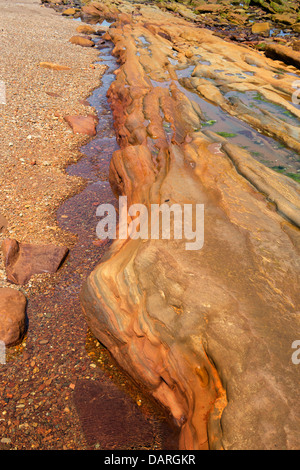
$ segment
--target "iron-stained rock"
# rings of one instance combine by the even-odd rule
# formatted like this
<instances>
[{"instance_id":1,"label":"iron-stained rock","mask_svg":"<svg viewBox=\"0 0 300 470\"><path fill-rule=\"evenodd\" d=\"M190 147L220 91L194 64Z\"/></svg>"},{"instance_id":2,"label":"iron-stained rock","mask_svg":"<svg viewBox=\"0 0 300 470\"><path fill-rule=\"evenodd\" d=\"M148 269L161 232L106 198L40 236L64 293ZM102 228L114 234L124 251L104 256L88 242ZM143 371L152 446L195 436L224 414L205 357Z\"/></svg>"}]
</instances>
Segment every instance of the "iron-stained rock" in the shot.
<instances>
[{"instance_id":1,"label":"iron-stained rock","mask_svg":"<svg viewBox=\"0 0 300 470\"><path fill-rule=\"evenodd\" d=\"M3 251L5 267L8 281L22 286L28 282L32 275L46 273L54 273L57 271L68 252L68 248L51 245L36 245L21 243L13 239L5 239L2 244L2 251Z\"/></svg>"}]
</instances>

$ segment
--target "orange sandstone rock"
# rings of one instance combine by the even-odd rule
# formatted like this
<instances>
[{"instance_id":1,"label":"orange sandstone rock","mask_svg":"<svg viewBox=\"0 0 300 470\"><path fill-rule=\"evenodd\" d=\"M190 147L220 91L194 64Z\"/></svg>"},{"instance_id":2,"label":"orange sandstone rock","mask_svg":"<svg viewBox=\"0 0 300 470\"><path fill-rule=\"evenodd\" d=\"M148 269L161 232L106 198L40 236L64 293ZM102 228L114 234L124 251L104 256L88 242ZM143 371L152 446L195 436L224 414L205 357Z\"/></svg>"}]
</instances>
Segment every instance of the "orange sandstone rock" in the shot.
<instances>
[{"instance_id":1,"label":"orange sandstone rock","mask_svg":"<svg viewBox=\"0 0 300 470\"><path fill-rule=\"evenodd\" d=\"M22 339L25 332L25 318L26 320L25 310L27 302L26 297L20 291L10 288L0 288L0 341L3 341L5 345L9 346L15 344Z\"/></svg>"},{"instance_id":2,"label":"orange sandstone rock","mask_svg":"<svg viewBox=\"0 0 300 470\"><path fill-rule=\"evenodd\" d=\"M85 38L81 36L72 36L69 41L70 42L75 45L79 45L83 47L92 47L94 46L94 42L89 39Z\"/></svg>"},{"instance_id":3,"label":"orange sandstone rock","mask_svg":"<svg viewBox=\"0 0 300 470\"><path fill-rule=\"evenodd\" d=\"M54 70L63 71L71 70L71 67L59 64L47 62L40 62L39 65L40 67L47 68Z\"/></svg>"},{"instance_id":4,"label":"orange sandstone rock","mask_svg":"<svg viewBox=\"0 0 300 470\"><path fill-rule=\"evenodd\" d=\"M96 117L92 115L87 115L89 116L66 116L64 117L65 121L69 124L75 134L76 133L85 134L91 136L95 136L96 134L96 129L97 119Z\"/></svg>"}]
</instances>

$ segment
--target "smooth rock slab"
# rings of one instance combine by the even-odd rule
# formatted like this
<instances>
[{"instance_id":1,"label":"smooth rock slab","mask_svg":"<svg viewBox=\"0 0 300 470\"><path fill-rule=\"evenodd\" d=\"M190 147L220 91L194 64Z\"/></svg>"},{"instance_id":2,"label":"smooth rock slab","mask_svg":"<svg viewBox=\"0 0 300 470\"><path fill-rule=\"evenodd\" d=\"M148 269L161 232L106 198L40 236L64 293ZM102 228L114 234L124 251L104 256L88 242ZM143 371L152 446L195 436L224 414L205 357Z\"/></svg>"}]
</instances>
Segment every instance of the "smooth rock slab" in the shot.
<instances>
[{"instance_id":1,"label":"smooth rock slab","mask_svg":"<svg viewBox=\"0 0 300 470\"><path fill-rule=\"evenodd\" d=\"M92 47L94 46L94 42L89 39L85 38L81 36L74 36L70 38L69 42L70 42L75 45L79 45L83 47Z\"/></svg>"},{"instance_id":2,"label":"smooth rock slab","mask_svg":"<svg viewBox=\"0 0 300 470\"><path fill-rule=\"evenodd\" d=\"M76 14L77 10L73 8L68 8L70 9L65 9L67 10L63 11L62 15L65 16L72 16Z\"/></svg>"},{"instance_id":3,"label":"smooth rock slab","mask_svg":"<svg viewBox=\"0 0 300 470\"><path fill-rule=\"evenodd\" d=\"M83 431L89 446L94 446L99 443L101 449L107 450L112 449L139 448L145 446L151 446L154 439L154 431L151 425L142 414L135 403L103 376L100 382L92 382L88 380L79 380L74 391L74 401L81 423Z\"/></svg>"},{"instance_id":4,"label":"smooth rock slab","mask_svg":"<svg viewBox=\"0 0 300 470\"><path fill-rule=\"evenodd\" d=\"M25 321L26 297L20 292L11 288L0 288L0 341L3 341L7 346L15 344L23 337L25 330Z\"/></svg>"},{"instance_id":5,"label":"smooth rock slab","mask_svg":"<svg viewBox=\"0 0 300 470\"><path fill-rule=\"evenodd\" d=\"M40 67L47 68L52 70L63 71L67 71L72 69L68 66L63 65L55 63L47 62L40 62Z\"/></svg>"},{"instance_id":6,"label":"smooth rock slab","mask_svg":"<svg viewBox=\"0 0 300 470\"><path fill-rule=\"evenodd\" d=\"M88 116L65 116L64 118L65 120L69 125L72 129L74 133L87 134L85 135L94 136L96 135L96 128L97 120L94 116L90 115Z\"/></svg>"},{"instance_id":7,"label":"smooth rock slab","mask_svg":"<svg viewBox=\"0 0 300 470\"><path fill-rule=\"evenodd\" d=\"M76 29L77 32L83 34L96 34L96 30L91 26L89 25L79 25Z\"/></svg>"},{"instance_id":8,"label":"smooth rock slab","mask_svg":"<svg viewBox=\"0 0 300 470\"><path fill-rule=\"evenodd\" d=\"M7 225L7 221L5 217L0 214L0 233L4 231L6 229Z\"/></svg>"},{"instance_id":9,"label":"smooth rock slab","mask_svg":"<svg viewBox=\"0 0 300 470\"><path fill-rule=\"evenodd\" d=\"M100 15L100 11L92 4L93 5L83 6L81 10L81 15L85 17L99 17Z\"/></svg>"},{"instance_id":10,"label":"smooth rock slab","mask_svg":"<svg viewBox=\"0 0 300 470\"><path fill-rule=\"evenodd\" d=\"M266 22L262 22L264 23L254 23L252 26L252 33L255 34L269 33L270 31L270 23Z\"/></svg>"},{"instance_id":11,"label":"smooth rock slab","mask_svg":"<svg viewBox=\"0 0 300 470\"><path fill-rule=\"evenodd\" d=\"M256 65L255 75L232 83L231 77L225 85L240 91L271 91L265 98L286 107L290 103L279 96L278 80L270 78L278 64L258 53L224 41L173 16L172 21L142 7L140 20L130 21L122 14L103 38L115 43L114 54L121 65L107 95L113 112L116 134L120 149L114 153L110 166L110 181L114 194L128 197L128 207L134 204L152 205L160 203L205 204L204 245L200 250L186 250L185 240L130 239L114 241L105 256L84 283L81 298L84 314L92 332L125 370L171 413L180 431L180 448L192 450L213 449L298 449L300 444L299 381L299 371L292 361L292 344L299 336L299 256L300 196L298 184L255 161L251 154L202 126L202 111L195 101L197 91L231 115L242 117L226 100L218 88L202 76L213 77L216 68L241 73ZM169 44L156 32L160 30L171 38L178 53L177 60L187 65L187 59L200 53L211 65L198 64L189 81L195 94L183 93L177 84L174 70L169 66L166 72L166 60L170 53ZM247 108L245 121L277 138L298 152L300 140L296 126L287 127L283 120L280 129L274 115L253 120ZM280 87L286 86L286 95L291 96L293 78L286 73ZM138 55L141 36L150 45ZM171 124L172 136L164 130L164 121Z\"/></svg>"},{"instance_id":12,"label":"smooth rock slab","mask_svg":"<svg viewBox=\"0 0 300 470\"><path fill-rule=\"evenodd\" d=\"M55 273L68 253L68 249L65 247L61 247L53 245L45 245L37 246L29 244L19 243L15 240L11 239L6 239L2 244L2 249L4 254L5 266L8 281L19 285L23 285L27 283L33 274Z\"/></svg>"}]
</instances>

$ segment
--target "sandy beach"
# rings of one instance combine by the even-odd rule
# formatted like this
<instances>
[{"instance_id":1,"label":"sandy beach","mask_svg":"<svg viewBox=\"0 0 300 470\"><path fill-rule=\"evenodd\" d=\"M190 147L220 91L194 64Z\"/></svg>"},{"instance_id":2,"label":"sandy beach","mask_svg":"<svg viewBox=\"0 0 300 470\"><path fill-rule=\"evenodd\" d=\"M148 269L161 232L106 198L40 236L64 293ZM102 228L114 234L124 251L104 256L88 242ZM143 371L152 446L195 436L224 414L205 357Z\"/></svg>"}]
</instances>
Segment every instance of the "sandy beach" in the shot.
<instances>
[{"instance_id":1,"label":"sandy beach","mask_svg":"<svg viewBox=\"0 0 300 470\"><path fill-rule=\"evenodd\" d=\"M64 170L67 164L78 160L80 156L80 148L88 139L84 134L74 134L63 118L67 115L86 115L94 112L93 108L80 103L99 85L104 68L101 64L93 65L100 53L92 48L84 48L71 44L68 39L76 33L77 22L41 5L39 1L29 0L19 3L1 0L0 35L1 52L0 79L5 84L6 104L0 106L0 134L1 148L0 171L0 214L7 220L7 230L1 234L0 242L5 238L13 238L21 242L40 244L54 243L60 245L74 243L75 237L70 234L62 234L56 225L55 212L61 202L76 192L85 183L79 178L68 176ZM49 62L69 67L69 70L55 70L41 67L40 62ZM6 285L3 263L1 258L0 286Z\"/></svg>"}]
</instances>

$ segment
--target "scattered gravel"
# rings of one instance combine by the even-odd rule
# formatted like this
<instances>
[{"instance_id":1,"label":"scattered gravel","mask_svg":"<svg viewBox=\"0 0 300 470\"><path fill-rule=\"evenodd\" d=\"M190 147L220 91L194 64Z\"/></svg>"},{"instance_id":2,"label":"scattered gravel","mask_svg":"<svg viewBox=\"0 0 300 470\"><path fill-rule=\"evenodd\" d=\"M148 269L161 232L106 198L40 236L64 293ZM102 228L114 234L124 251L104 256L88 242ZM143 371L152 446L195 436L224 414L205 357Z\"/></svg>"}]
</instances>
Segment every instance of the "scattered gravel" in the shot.
<instances>
[{"instance_id":1,"label":"scattered gravel","mask_svg":"<svg viewBox=\"0 0 300 470\"><path fill-rule=\"evenodd\" d=\"M69 39L76 32L77 22L41 5L39 1L25 0L21 3L0 0L0 42L1 46L0 81L5 83L6 95L6 105L0 104L0 214L6 218L8 223L7 230L0 234L0 242L6 237L15 238L19 241L38 244L43 243L72 244L75 238L70 234L62 233L56 225L55 211L62 201L74 194L83 184L81 179L69 176L63 171L67 164L78 160L80 156L79 148L87 141L87 137L79 134L75 135L62 117L71 114L85 115L96 112L92 108L81 103L100 82L104 69L104 65L96 63L100 52L92 48L83 48L69 43ZM51 62L70 67L70 70L54 70L40 66L40 62ZM3 268L3 260L0 258L0 287L7 285Z\"/></svg>"}]
</instances>

